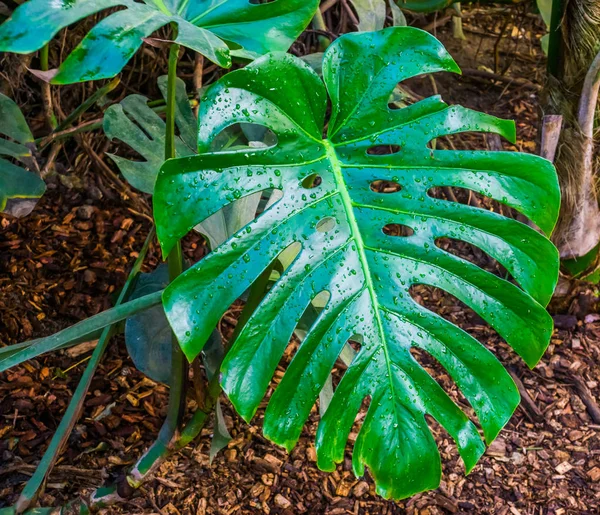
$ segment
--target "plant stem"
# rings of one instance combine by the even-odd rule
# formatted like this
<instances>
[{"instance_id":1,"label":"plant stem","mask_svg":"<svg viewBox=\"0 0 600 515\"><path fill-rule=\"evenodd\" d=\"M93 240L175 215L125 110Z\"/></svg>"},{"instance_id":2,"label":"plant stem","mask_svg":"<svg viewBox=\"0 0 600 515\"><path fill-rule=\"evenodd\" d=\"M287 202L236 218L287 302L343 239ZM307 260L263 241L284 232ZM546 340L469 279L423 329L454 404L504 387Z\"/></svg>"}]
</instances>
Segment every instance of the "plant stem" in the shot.
<instances>
[{"instance_id":1,"label":"plant stem","mask_svg":"<svg viewBox=\"0 0 600 515\"><path fill-rule=\"evenodd\" d=\"M30 345L0 361L0 372L3 372L16 365L67 345L75 341L79 342L84 341L99 330L159 304L162 299L162 290L144 296L107 310L65 329L51 336L34 340Z\"/></svg>"},{"instance_id":2,"label":"plant stem","mask_svg":"<svg viewBox=\"0 0 600 515\"><path fill-rule=\"evenodd\" d=\"M321 11L320 9L317 9L312 21L312 27L316 30L326 32L328 30ZM331 43L331 40L327 37L322 34L318 35L319 46L319 50L322 52L326 50Z\"/></svg>"},{"instance_id":3,"label":"plant stem","mask_svg":"<svg viewBox=\"0 0 600 515\"><path fill-rule=\"evenodd\" d=\"M168 72L167 97L166 127L165 152L165 160L176 157L175 148L175 126L176 104L176 92L177 64L180 47L178 44L172 44L169 51Z\"/></svg>"},{"instance_id":4,"label":"plant stem","mask_svg":"<svg viewBox=\"0 0 600 515\"><path fill-rule=\"evenodd\" d=\"M185 397L188 371L187 362L180 347L176 336L172 333L172 343L170 387L167 415L156 441L152 445L140 459L128 475L126 480L132 488L138 488L146 478L150 474L159 466L161 461L170 453L179 437L182 419L185 409ZM177 73L177 64L180 46L172 43L169 52L166 115L165 160L176 157L175 146L176 85ZM183 256L179 241L167 258L170 282L174 280L183 272ZM176 36L176 28L173 27L174 34L173 40Z\"/></svg>"},{"instance_id":5,"label":"plant stem","mask_svg":"<svg viewBox=\"0 0 600 515\"><path fill-rule=\"evenodd\" d=\"M54 114L52 97L50 84L46 82L43 82L41 87L42 91L42 98L45 116L48 123L51 129L55 130L57 126L57 120L55 114ZM49 65L49 44L46 44L40 51L40 67L42 71L48 71Z\"/></svg>"},{"instance_id":6,"label":"plant stem","mask_svg":"<svg viewBox=\"0 0 600 515\"><path fill-rule=\"evenodd\" d=\"M35 500L47 477L59 456L81 412L85 398L97 368L114 332L115 323L104 329L102 334L68 406L66 411L51 441L33 475L27 483L18 500L15 507L17 514L25 511ZM127 280L116 302L116 307L126 301L132 291L137 276L140 270L155 232L153 228L150 232L131 270Z\"/></svg>"}]
</instances>

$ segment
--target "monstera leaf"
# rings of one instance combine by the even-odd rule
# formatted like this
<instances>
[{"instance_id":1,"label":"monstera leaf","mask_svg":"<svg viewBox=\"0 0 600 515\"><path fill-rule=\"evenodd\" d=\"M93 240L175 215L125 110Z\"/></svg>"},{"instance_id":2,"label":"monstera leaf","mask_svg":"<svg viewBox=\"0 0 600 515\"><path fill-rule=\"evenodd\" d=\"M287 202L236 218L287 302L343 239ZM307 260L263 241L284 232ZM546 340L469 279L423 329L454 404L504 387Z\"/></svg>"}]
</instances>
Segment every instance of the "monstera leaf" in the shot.
<instances>
[{"instance_id":1,"label":"monstera leaf","mask_svg":"<svg viewBox=\"0 0 600 515\"><path fill-rule=\"evenodd\" d=\"M119 103L111 106L106 110L103 122L103 129L108 139L121 141L143 156L143 161L134 160L111 154L108 154L131 185L144 192L152 194L157 174L164 160L166 125L164 120L148 106L148 99L142 95L134 94L128 96ZM175 99L175 120L179 134L175 139L176 156L181 157L196 154L195 129L197 122L189 102L184 81L176 78ZM167 75L158 78L158 86L165 100L167 96Z\"/></svg>"},{"instance_id":2,"label":"monstera leaf","mask_svg":"<svg viewBox=\"0 0 600 515\"><path fill-rule=\"evenodd\" d=\"M1 157L3 156L19 161L29 168L34 167L35 163L32 154L34 138L20 109L12 99L0 93L0 135L6 136L6 139L0 138L0 211L18 217L29 214L45 191L45 184L40 177L9 160Z\"/></svg>"},{"instance_id":3,"label":"monstera leaf","mask_svg":"<svg viewBox=\"0 0 600 515\"><path fill-rule=\"evenodd\" d=\"M127 8L113 13L98 23L67 58L52 79L52 83L63 84L114 77L142 45L143 39L162 27L171 23L176 24L178 29L176 42L200 53L221 67L231 66L231 55L252 58L270 51L286 50L307 25L317 8L318 0L277 0L266 3L250 0L143 0L143 3L131 0L30 0L17 8L11 18L0 27L0 52L31 53L43 47L62 29L81 19L106 9L116 7Z\"/></svg>"},{"instance_id":4,"label":"monstera leaf","mask_svg":"<svg viewBox=\"0 0 600 515\"><path fill-rule=\"evenodd\" d=\"M197 356L223 313L283 250L295 244L300 252L263 299L237 338L222 367L222 385L237 410L248 421L255 414L298 321L316 296L327 291L330 299L306 335L269 402L264 419L265 436L291 450L316 399L349 338L361 345L338 385L318 428L316 443L319 467L331 471L344 457L346 443L363 401L369 406L353 448L353 468L361 476L368 465L381 495L398 499L440 484L440 456L424 415L429 414L452 435L469 472L485 450L477 428L411 354L412 347L430 354L447 370L473 408L488 443L494 439L518 405L519 394L508 373L485 347L462 330L417 303L411 295L411 285L436 286L457 297L490 323L531 367L541 358L552 332L552 320L545 310L558 277L558 253L549 240L526 224L490 211L432 197L432 188L449 186L470 189L516 209L549 234L556 221L559 204L558 182L552 164L536 156L507 152L433 150L428 144L435 138L467 131L494 132L514 140L514 124L457 106L448 106L435 96L398 110L387 105L397 83L416 75L438 71L458 72L458 67L436 39L419 29L399 27L376 32L343 35L329 47L323 59L323 82L304 62L287 54L268 54L245 68L226 75L208 90L200 106L199 155L167 161L159 173L153 202L158 234L165 256L194 225L236 199L268 189L282 190L281 199L172 283L162 296L169 321L188 359ZM226 127L242 122L264 125L277 136L276 144L251 151L209 152L211 143ZM481 249L506 267L514 281L503 279L436 246L438 238L459 239ZM323 140L328 92L332 109ZM378 156L384 146L394 152Z\"/></svg>"}]
</instances>

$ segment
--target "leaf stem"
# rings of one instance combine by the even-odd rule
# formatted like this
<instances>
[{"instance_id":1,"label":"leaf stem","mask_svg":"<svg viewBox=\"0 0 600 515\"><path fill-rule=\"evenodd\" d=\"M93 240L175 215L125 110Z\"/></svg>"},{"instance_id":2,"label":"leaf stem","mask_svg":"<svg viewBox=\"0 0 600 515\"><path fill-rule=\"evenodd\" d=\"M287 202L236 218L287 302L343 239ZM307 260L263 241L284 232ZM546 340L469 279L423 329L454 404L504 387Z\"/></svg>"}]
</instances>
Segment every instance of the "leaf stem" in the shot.
<instances>
[{"instance_id":1,"label":"leaf stem","mask_svg":"<svg viewBox=\"0 0 600 515\"><path fill-rule=\"evenodd\" d=\"M3 372L16 365L67 345L74 341L84 341L99 330L159 304L162 299L162 289L161 291L150 294L114 307L89 318L48 337L35 340L28 346L10 355L4 359L0 360L0 372Z\"/></svg>"},{"instance_id":2,"label":"leaf stem","mask_svg":"<svg viewBox=\"0 0 600 515\"><path fill-rule=\"evenodd\" d=\"M53 103L52 98L51 87L49 83L43 81L41 87L43 107L46 119L51 129L55 130L58 124L53 108ZM49 65L49 43L41 48L39 56L40 62L40 67L42 71L48 71Z\"/></svg>"},{"instance_id":3,"label":"leaf stem","mask_svg":"<svg viewBox=\"0 0 600 515\"><path fill-rule=\"evenodd\" d=\"M320 9L317 9L314 16L312 21L312 25L313 29L320 31L327 32L328 29L324 20L322 12ZM321 34L318 35L319 47L319 51L323 52L328 48L331 43L331 39Z\"/></svg>"},{"instance_id":4,"label":"leaf stem","mask_svg":"<svg viewBox=\"0 0 600 515\"><path fill-rule=\"evenodd\" d=\"M138 461L127 477L127 481L132 488L138 488L151 473L159 466L161 462L172 450L180 435L180 430L184 412L188 370L187 362L174 333L172 339L171 370L169 400L166 418L159 432L157 439ZM166 113L165 160L175 158L175 129L177 65L180 45L172 43L169 52ZM167 257L170 281L174 280L183 272L183 259L180 241ZM173 40L177 35L177 27L173 26Z\"/></svg>"}]
</instances>

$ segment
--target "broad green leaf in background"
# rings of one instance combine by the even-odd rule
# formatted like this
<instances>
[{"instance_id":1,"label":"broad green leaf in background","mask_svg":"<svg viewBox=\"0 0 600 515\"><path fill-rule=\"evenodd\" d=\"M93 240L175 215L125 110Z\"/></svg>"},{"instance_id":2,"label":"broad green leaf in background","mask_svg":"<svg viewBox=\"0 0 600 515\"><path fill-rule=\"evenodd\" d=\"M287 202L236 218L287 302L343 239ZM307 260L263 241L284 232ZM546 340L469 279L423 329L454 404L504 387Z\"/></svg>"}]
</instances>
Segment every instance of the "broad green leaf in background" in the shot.
<instances>
[{"instance_id":1,"label":"broad green leaf in background","mask_svg":"<svg viewBox=\"0 0 600 515\"><path fill-rule=\"evenodd\" d=\"M62 64L51 83L62 84L115 77L143 43L143 39L164 26L174 22L179 31L174 42L200 53L220 66L230 67L232 55L253 58L271 51L285 51L308 24L318 6L318 0L277 0L267 3L258 3L247 0L144 0L140 2L129 0L29 0L17 8L10 19L0 26L0 51L28 54L41 49L62 29L84 18L109 8L126 7L111 14L95 25Z\"/></svg>"},{"instance_id":2,"label":"broad green leaf in background","mask_svg":"<svg viewBox=\"0 0 600 515\"><path fill-rule=\"evenodd\" d=\"M392 14L393 26L406 26L407 22L405 16L400 8L396 2L396 0L389 0L389 4Z\"/></svg>"},{"instance_id":3,"label":"broad green leaf in background","mask_svg":"<svg viewBox=\"0 0 600 515\"><path fill-rule=\"evenodd\" d=\"M514 140L515 124L457 106L448 106L436 95L399 110L387 106L397 82L434 71L460 71L437 39L419 29L399 27L376 32L343 35L325 51L322 81L306 63L285 53L270 54L224 77L207 91L200 109L199 155L166 161L157 179L153 208L164 255L195 225L237 199L270 189L282 190L282 198L172 283L162 296L168 320L189 360L200 353L221 316L285 248L298 244L301 250L266 295L237 338L222 367L222 386L238 412L248 421L255 414L296 325L314 298L327 291L330 299L306 335L269 402L264 419L265 436L291 450L312 407L349 338L362 344L340 382L320 423L316 438L318 465L327 471L343 460L348 436L364 399L370 403L353 449L353 468L361 476L368 465L382 496L400 498L439 486L441 472L440 457L424 416L429 413L454 439L469 472L485 450L477 428L411 354L411 348L420 348L440 362L471 404L488 443L493 440L518 406L519 394L509 374L485 347L461 329L415 302L409 288L418 284L442 288L479 313L533 367L541 357L552 333L552 320L545 310L558 278L558 253L546 237L525 224L501 214L432 197L431 189L444 186L470 189L522 212L548 235L557 221L560 191L553 165L537 156L510 152L434 150L428 145L433 139L466 131L494 132ZM240 123L262 124L275 134L278 144L264 148L211 152L212 143L224 129ZM436 246L438 238L458 239L480 248L507 268L514 281L505 280ZM323 136L328 92L332 107L325 140ZM392 154L372 155L372 148L388 147ZM379 185L382 180L397 187L385 194Z\"/></svg>"},{"instance_id":4,"label":"broad green leaf in background","mask_svg":"<svg viewBox=\"0 0 600 515\"><path fill-rule=\"evenodd\" d=\"M115 163L123 175L130 184L143 192L152 194L158 171L164 161L165 136L166 128L164 120L148 106L148 98L135 94L127 97L118 104L111 106L106 110L103 123L104 132L109 139L121 141L133 149L143 157L145 161L138 161L111 154L107 154ZM196 154L196 128L197 122L187 96L185 84L180 78L176 81L176 108L175 119L179 134L176 138L176 152L177 158ZM159 89L166 100L167 76L163 76L158 79Z\"/></svg>"},{"instance_id":5,"label":"broad green leaf in background","mask_svg":"<svg viewBox=\"0 0 600 515\"><path fill-rule=\"evenodd\" d=\"M385 0L350 0L355 9L359 19L358 29L363 32L379 30L384 28L386 16L386 5Z\"/></svg>"},{"instance_id":6,"label":"broad green leaf in background","mask_svg":"<svg viewBox=\"0 0 600 515\"><path fill-rule=\"evenodd\" d=\"M137 369L155 381L170 384L171 364L172 333L162 307L158 305L137 314L127 319L125 326L125 341L128 352ZM130 301L164 289L169 283L168 265L162 263L151 273L140 274L138 278L133 291L130 296Z\"/></svg>"},{"instance_id":7,"label":"broad green leaf in background","mask_svg":"<svg viewBox=\"0 0 600 515\"><path fill-rule=\"evenodd\" d=\"M32 155L32 151L34 138L20 109L12 99L0 93L0 135L7 138L0 138L0 211L18 217L24 216L30 213L35 206L38 200L45 192L45 184L39 176L14 163L10 159L19 161L28 168L33 168L35 163Z\"/></svg>"}]
</instances>

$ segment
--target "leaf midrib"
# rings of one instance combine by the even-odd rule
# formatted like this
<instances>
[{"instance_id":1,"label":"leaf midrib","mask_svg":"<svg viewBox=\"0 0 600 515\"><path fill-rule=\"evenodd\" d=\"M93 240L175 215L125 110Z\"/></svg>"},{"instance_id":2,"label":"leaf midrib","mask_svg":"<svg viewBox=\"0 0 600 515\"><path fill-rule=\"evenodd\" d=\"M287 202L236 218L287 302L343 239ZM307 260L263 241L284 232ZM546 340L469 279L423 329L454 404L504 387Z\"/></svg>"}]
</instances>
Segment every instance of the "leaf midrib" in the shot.
<instances>
[{"instance_id":1,"label":"leaf midrib","mask_svg":"<svg viewBox=\"0 0 600 515\"><path fill-rule=\"evenodd\" d=\"M396 399L391 366L391 359L388 352L383 324L381 318L379 304L376 294L368 262L365 251L366 247L355 216L351 198L345 183L341 167L341 163L337 156L334 145L326 138L323 142L327 152L327 157L330 161L333 173L346 216L350 226L351 233L356 245L360 263L365 277L366 287L368 291L372 305L384 354L392 397ZM393 403L395 417L398 418L395 399Z\"/></svg>"},{"instance_id":2,"label":"leaf midrib","mask_svg":"<svg viewBox=\"0 0 600 515\"><path fill-rule=\"evenodd\" d=\"M229 1L230 0L224 0L221 2L216 4L212 7L203 12L191 20L189 21L196 26L198 22L203 18L216 9L220 7Z\"/></svg>"}]
</instances>

